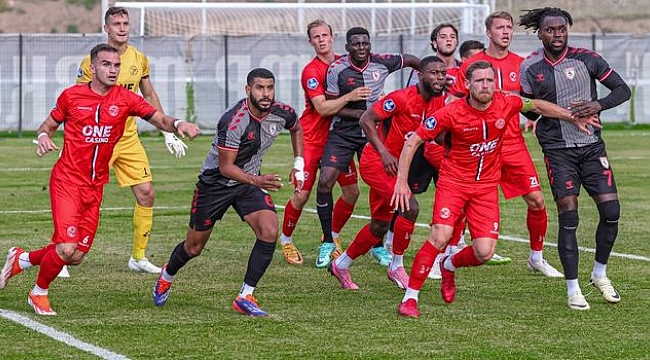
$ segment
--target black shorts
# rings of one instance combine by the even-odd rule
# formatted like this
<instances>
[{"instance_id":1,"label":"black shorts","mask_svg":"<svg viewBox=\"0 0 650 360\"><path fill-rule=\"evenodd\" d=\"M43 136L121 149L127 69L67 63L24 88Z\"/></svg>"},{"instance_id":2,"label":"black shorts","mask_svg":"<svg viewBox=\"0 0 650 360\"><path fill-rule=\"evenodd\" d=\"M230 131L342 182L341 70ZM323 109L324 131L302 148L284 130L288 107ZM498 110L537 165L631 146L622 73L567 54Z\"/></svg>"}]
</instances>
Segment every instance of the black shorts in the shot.
<instances>
[{"instance_id":1,"label":"black shorts","mask_svg":"<svg viewBox=\"0 0 650 360\"><path fill-rule=\"evenodd\" d=\"M569 196L579 196L581 185L592 196L611 193L617 193L617 189L612 168L608 160L604 142L600 142L581 147L543 150L547 172L554 200L560 199Z\"/></svg>"},{"instance_id":2,"label":"black shorts","mask_svg":"<svg viewBox=\"0 0 650 360\"><path fill-rule=\"evenodd\" d=\"M428 162L424 156L424 151L425 147L423 143L416 151L412 160L409 170L408 180L409 186L413 194L418 194L426 192L432 179L435 185L437 182L439 174L437 169L436 169Z\"/></svg>"},{"instance_id":3,"label":"black shorts","mask_svg":"<svg viewBox=\"0 0 650 360\"><path fill-rule=\"evenodd\" d=\"M268 210L276 212L275 206L270 195L260 188L251 185L243 184L232 186L227 186L219 184L208 184L201 181L197 182L192 202L189 226L198 231L204 231L212 228L217 221L221 219L231 204L242 220L248 215L255 212L263 210Z\"/></svg>"},{"instance_id":4,"label":"black shorts","mask_svg":"<svg viewBox=\"0 0 650 360\"><path fill-rule=\"evenodd\" d=\"M321 167L331 167L345 172L349 172L349 165L355 154L359 156L363 148L368 141L364 138L345 138L335 131L331 131L321 159Z\"/></svg>"}]
</instances>

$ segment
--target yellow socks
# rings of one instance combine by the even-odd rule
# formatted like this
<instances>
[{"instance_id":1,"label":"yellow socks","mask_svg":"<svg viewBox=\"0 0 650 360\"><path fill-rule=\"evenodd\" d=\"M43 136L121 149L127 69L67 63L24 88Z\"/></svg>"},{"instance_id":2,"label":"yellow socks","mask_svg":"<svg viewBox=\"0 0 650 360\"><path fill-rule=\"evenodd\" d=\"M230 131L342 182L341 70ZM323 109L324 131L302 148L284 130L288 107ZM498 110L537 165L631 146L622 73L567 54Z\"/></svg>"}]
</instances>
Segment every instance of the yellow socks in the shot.
<instances>
[{"instance_id":1,"label":"yellow socks","mask_svg":"<svg viewBox=\"0 0 650 360\"><path fill-rule=\"evenodd\" d=\"M145 207L141 206L136 202L134 210L133 222L134 228L134 240L132 256L135 260L139 260L145 257L145 253L152 229L153 217L153 207Z\"/></svg>"}]
</instances>

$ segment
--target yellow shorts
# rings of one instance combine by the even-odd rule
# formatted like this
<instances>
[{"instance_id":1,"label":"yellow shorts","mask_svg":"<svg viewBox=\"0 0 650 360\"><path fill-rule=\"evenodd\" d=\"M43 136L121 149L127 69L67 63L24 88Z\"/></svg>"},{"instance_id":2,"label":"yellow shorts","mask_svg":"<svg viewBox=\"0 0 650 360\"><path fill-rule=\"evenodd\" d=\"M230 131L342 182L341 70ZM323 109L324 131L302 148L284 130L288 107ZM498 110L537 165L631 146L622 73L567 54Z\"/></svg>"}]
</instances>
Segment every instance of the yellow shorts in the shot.
<instances>
[{"instance_id":1,"label":"yellow shorts","mask_svg":"<svg viewBox=\"0 0 650 360\"><path fill-rule=\"evenodd\" d=\"M131 186L152 181L153 177L150 168L147 155L137 135L127 138L122 138L116 145L109 165L114 169L118 184L121 187Z\"/></svg>"}]
</instances>

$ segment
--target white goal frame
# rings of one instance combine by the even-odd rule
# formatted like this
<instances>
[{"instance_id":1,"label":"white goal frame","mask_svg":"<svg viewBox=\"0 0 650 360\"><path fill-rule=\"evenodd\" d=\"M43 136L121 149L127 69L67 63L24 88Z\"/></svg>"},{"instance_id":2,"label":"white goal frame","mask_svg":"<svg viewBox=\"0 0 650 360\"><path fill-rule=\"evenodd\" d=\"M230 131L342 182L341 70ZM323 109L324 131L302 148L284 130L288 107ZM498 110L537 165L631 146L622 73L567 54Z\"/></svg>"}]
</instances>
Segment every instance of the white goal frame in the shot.
<instances>
[{"instance_id":1,"label":"white goal frame","mask_svg":"<svg viewBox=\"0 0 650 360\"><path fill-rule=\"evenodd\" d=\"M270 3L266 2L246 3L216 3L162 2L136 2L118 1L114 5L139 10L139 30L135 35L145 35L145 18L147 9L179 9L202 10L201 17L200 34L206 34L208 28L206 10L218 10L231 11L238 10L247 11L274 10L282 9L295 12L296 29L300 29L300 33L304 32L307 23L314 19L305 19L305 10L317 10L333 12L340 11L342 29L348 29L348 20L346 16L346 10L368 10L370 19L369 32L373 35L378 34L378 26L382 25L385 33L405 33L398 29L392 32L392 23L391 10L410 10L410 25L408 33L412 35L416 35L416 11L428 11L429 22L425 25L429 30L438 25L439 21L433 21L433 11L445 9L460 9L462 13L459 29L460 33L475 34L482 34L484 30L483 21L490 13L490 5L470 2L442 3L423 2L397 3L379 3L375 2L367 3L306 3L302 2L294 3ZM377 11L388 11L388 16L385 24L377 24Z\"/></svg>"}]
</instances>

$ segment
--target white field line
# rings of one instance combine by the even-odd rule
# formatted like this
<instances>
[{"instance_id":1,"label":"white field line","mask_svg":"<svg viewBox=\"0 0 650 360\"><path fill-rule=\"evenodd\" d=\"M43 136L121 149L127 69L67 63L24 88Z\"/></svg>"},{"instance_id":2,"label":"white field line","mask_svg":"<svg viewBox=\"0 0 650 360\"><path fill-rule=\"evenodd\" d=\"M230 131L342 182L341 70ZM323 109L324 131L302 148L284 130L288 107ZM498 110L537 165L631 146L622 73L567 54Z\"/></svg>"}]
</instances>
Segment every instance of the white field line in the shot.
<instances>
[{"instance_id":1,"label":"white field line","mask_svg":"<svg viewBox=\"0 0 650 360\"><path fill-rule=\"evenodd\" d=\"M0 309L0 316L6 319L45 335L57 341L97 356L102 359L113 360L128 360L128 358L124 356L102 348L89 344L78 339L69 334L57 330L51 327L42 324L12 311Z\"/></svg>"},{"instance_id":2,"label":"white field line","mask_svg":"<svg viewBox=\"0 0 650 360\"><path fill-rule=\"evenodd\" d=\"M4 210L0 211L0 215L19 214L42 214L52 212L48 209L46 210ZM611 252L611 256L634 260L650 262L650 257L615 252ZM503 240L528 244L530 240L506 235L499 235L499 240ZM188 209L188 207L180 206L156 206L155 209L162 210L177 210ZM111 208L101 208L101 211L131 211L133 207L113 207ZM366 220L370 220L370 216L352 214L352 217L357 219ZM579 250L589 253L595 253L595 248L579 247ZM316 209L304 208L303 211L308 213L317 214ZM429 228L430 226L425 223L416 223L415 226L423 228ZM551 247L557 247L556 243L545 241L543 245ZM285 207L281 205L276 205L276 208L284 210Z\"/></svg>"}]
</instances>

